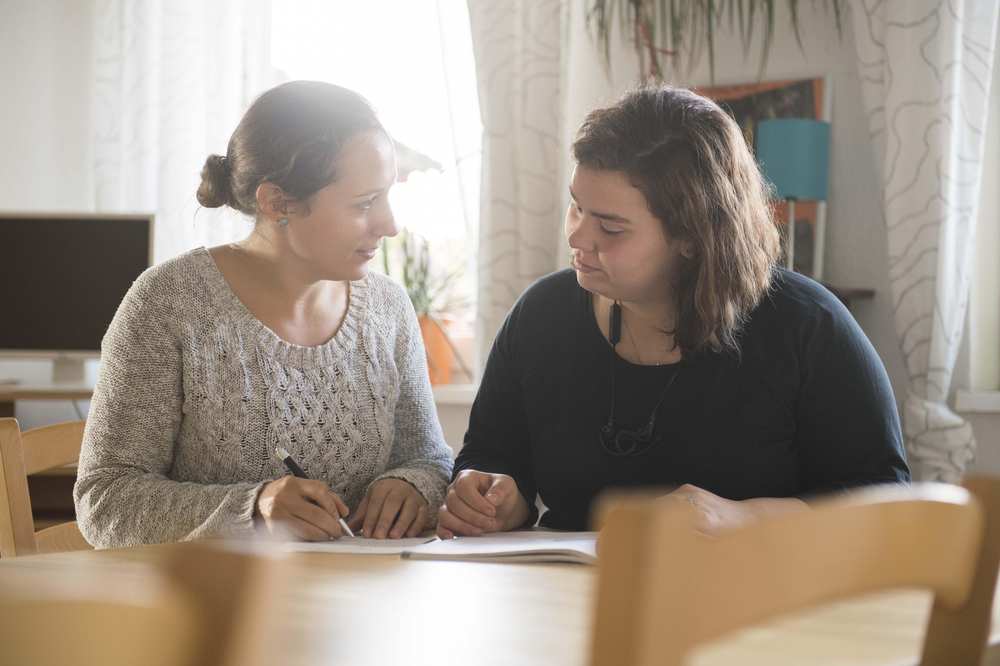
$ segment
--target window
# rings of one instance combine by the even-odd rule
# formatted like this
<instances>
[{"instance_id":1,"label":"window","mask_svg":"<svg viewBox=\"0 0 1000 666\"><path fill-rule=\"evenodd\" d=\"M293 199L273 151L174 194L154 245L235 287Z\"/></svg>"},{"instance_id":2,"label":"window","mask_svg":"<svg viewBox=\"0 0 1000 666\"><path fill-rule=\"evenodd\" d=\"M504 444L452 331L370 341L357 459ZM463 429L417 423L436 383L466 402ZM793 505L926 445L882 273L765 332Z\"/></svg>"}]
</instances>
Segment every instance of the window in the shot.
<instances>
[{"instance_id":1,"label":"window","mask_svg":"<svg viewBox=\"0 0 1000 666\"><path fill-rule=\"evenodd\" d=\"M435 0L342 2L326 0L301 0L272 4L272 62L282 79L309 79L326 81L358 91L374 105L385 127L403 147L399 152L401 174L416 166L391 192L390 199L399 227L427 239L432 272L436 279L460 271L449 290L435 304L447 322L448 335L460 354L453 367L452 382L475 382L461 368L472 368L475 300L475 254L478 223L481 131L474 62L466 3ZM382 271L382 262L376 259L371 268Z\"/></svg>"},{"instance_id":2,"label":"window","mask_svg":"<svg viewBox=\"0 0 1000 666\"><path fill-rule=\"evenodd\" d=\"M967 318L968 342L968 382L960 382L956 405L959 411L1000 411L1000 310L1000 270L996 258L1000 250L1000 188L996 187L1000 180L1000 49L996 49L986 128L980 200L973 257L975 265L971 288L969 314Z\"/></svg>"}]
</instances>

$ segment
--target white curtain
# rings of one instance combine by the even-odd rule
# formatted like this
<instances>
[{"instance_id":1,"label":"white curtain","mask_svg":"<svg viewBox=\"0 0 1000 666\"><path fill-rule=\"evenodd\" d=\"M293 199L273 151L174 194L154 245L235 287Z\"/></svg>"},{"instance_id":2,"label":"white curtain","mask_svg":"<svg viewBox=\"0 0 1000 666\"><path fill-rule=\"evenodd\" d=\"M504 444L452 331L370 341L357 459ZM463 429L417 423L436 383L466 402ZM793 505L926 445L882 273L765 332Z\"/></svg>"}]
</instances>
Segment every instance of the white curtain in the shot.
<instances>
[{"instance_id":1,"label":"white curtain","mask_svg":"<svg viewBox=\"0 0 1000 666\"><path fill-rule=\"evenodd\" d=\"M96 205L99 211L155 212L154 259L157 263L197 246L229 241L244 235L250 229L245 218L230 212L200 209L195 199L201 168L209 152L224 154L229 136L252 99L270 85L270 0L99 0L95 14L95 79L93 104Z\"/></svg>"},{"instance_id":2,"label":"white curtain","mask_svg":"<svg viewBox=\"0 0 1000 666\"><path fill-rule=\"evenodd\" d=\"M909 379L903 399L903 427L912 469L917 479L956 482L974 457L975 442L971 426L948 407L947 400L966 314L972 271L974 228L979 200L988 99L997 35L998 0L859 0L852 5L860 77L882 184L882 209L888 241L890 279L896 329L905 359Z\"/></svg>"},{"instance_id":3,"label":"white curtain","mask_svg":"<svg viewBox=\"0 0 1000 666\"><path fill-rule=\"evenodd\" d=\"M468 0L483 129L481 197L478 250L477 338L481 361L485 360L492 341L505 316L523 290L536 279L558 268L560 254L559 229L563 217L561 188L567 158L560 140L563 85L561 70L565 13L561 0Z\"/></svg>"}]
</instances>

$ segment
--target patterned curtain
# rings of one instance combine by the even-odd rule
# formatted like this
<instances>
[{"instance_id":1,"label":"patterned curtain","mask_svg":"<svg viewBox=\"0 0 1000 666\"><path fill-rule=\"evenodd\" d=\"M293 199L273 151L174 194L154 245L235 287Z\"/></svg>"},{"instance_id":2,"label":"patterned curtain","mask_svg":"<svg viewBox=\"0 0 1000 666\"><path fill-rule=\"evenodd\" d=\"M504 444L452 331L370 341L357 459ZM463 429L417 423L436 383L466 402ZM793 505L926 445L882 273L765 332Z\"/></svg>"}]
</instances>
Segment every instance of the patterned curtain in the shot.
<instances>
[{"instance_id":1,"label":"patterned curtain","mask_svg":"<svg viewBox=\"0 0 1000 666\"><path fill-rule=\"evenodd\" d=\"M250 227L239 215L215 210L199 210L195 195L205 158L210 152L224 153L228 138L252 99L270 85L269 0L100 0L95 11L94 157L96 204L98 211L155 212L154 259L157 263L199 245L225 242L246 233Z\"/></svg>"},{"instance_id":2,"label":"patterned curtain","mask_svg":"<svg viewBox=\"0 0 1000 666\"><path fill-rule=\"evenodd\" d=\"M562 49L565 15L561 0L468 0L483 129L481 199L478 248L477 342L482 363L505 316L522 291L535 280L559 267L563 198L560 191L567 159L560 141L562 97Z\"/></svg>"},{"instance_id":3,"label":"patterned curtain","mask_svg":"<svg viewBox=\"0 0 1000 666\"><path fill-rule=\"evenodd\" d=\"M882 184L882 209L888 241L889 266L895 325L907 367L908 382L903 402L904 433L915 478L957 482L975 455L975 442L971 426L948 407L947 400L966 315L972 271L974 229L979 199L989 92L997 35L998 0L858 0L852 7L860 77Z\"/></svg>"}]
</instances>

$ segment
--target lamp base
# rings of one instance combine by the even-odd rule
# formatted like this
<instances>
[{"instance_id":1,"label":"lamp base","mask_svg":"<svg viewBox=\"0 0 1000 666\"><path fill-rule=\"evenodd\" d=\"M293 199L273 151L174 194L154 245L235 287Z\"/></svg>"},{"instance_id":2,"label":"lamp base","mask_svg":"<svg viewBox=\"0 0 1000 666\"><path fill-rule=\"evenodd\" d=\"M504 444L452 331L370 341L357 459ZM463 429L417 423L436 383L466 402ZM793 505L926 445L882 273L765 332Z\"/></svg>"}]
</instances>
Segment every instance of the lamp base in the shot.
<instances>
[{"instance_id":1,"label":"lamp base","mask_svg":"<svg viewBox=\"0 0 1000 666\"><path fill-rule=\"evenodd\" d=\"M786 268L789 270L794 270L795 228L795 199L786 199L788 214L788 222L786 246Z\"/></svg>"}]
</instances>

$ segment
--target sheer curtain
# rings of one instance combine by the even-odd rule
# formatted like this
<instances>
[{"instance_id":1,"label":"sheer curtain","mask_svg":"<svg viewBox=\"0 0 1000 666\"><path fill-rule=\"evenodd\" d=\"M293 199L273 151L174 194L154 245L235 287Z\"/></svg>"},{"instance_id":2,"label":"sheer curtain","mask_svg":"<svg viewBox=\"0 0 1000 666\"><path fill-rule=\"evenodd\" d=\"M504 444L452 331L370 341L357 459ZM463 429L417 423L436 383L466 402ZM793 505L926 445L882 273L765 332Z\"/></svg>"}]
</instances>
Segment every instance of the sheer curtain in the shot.
<instances>
[{"instance_id":1,"label":"sheer curtain","mask_svg":"<svg viewBox=\"0 0 1000 666\"><path fill-rule=\"evenodd\" d=\"M909 380L903 402L903 428L915 478L956 482L974 457L975 443L971 425L950 409L947 401L969 299L975 226L981 183L985 127L997 35L997 0L862 0L852 5L859 70L882 187L882 208L888 241L890 281L893 296L895 326L906 363Z\"/></svg>"},{"instance_id":2,"label":"sheer curtain","mask_svg":"<svg viewBox=\"0 0 1000 666\"><path fill-rule=\"evenodd\" d=\"M522 291L536 279L558 268L561 249L559 230L562 220L564 172L567 161L561 141L561 114L564 92L562 65L565 12L561 0L468 0L483 129L482 168L478 254L477 339L482 363L505 316Z\"/></svg>"},{"instance_id":3,"label":"sheer curtain","mask_svg":"<svg viewBox=\"0 0 1000 666\"><path fill-rule=\"evenodd\" d=\"M247 220L233 213L200 209L194 197L204 159L211 152L224 153L229 136L252 99L271 85L269 22L270 0L101 0L95 10L95 78L93 92L95 201L98 211L155 212L154 261L159 262L197 246L229 241L248 232Z\"/></svg>"}]
</instances>

